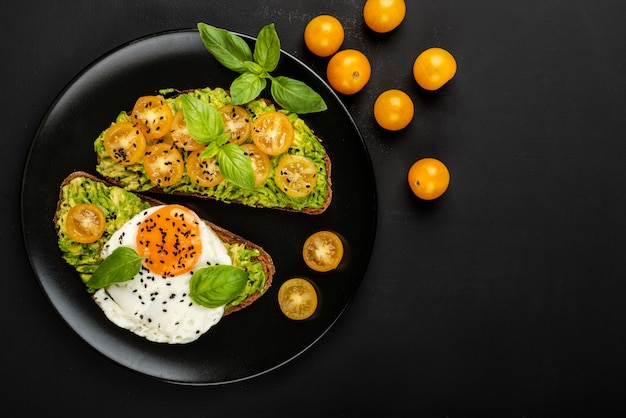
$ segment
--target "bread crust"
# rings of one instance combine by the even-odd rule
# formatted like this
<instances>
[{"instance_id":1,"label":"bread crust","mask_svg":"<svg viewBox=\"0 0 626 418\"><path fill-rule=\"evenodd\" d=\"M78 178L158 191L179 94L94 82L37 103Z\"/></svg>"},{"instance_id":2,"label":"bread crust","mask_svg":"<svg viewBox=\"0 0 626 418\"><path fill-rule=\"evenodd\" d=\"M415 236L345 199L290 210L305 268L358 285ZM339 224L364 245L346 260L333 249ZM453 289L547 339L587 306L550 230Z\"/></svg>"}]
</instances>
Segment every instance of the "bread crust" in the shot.
<instances>
[{"instance_id":1,"label":"bread crust","mask_svg":"<svg viewBox=\"0 0 626 418\"><path fill-rule=\"evenodd\" d=\"M207 220L203 219L203 222L212 229L223 242L231 244L244 244L247 249L255 249L259 251L259 255L253 258L262 264L266 279L264 287L262 291L257 291L238 304L229 308L224 312L224 316L243 309L249 306L263 295L271 287L275 270L275 266L272 258L268 252L262 247L226 229ZM59 191L59 197L57 201L57 209L53 220L55 225L57 221L56 214L61 204L62 188L76 178L84 178L101 183L107 186L117 186L113 182L97 177L92 174L82 171L75 171L70 174L62 181ZM136 193L133 193L143 201L148 203L152 206L163 205L165 203L153 198Z\"/></svg>"}]
</instances>

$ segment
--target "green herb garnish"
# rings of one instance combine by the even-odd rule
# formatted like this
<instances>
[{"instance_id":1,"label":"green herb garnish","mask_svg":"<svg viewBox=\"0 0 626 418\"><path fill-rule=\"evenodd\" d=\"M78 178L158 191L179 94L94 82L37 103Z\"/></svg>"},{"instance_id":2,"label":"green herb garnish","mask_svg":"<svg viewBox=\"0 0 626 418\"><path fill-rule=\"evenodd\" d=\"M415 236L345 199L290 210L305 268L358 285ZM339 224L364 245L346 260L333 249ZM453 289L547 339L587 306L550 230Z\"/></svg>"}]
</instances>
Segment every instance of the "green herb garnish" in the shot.
<instances>
[{"instance_id":1,"label":"green herb garnish","mask_svg":"<svg viewBox=\"0 0 626 418\"><path fill-rule=\"evenodd\" d=\"M91 289L99 289L107 286L111 284L127 281L133 278L140 270L143 257L139 256L136 251L129 247L122 246L117 248L107 257L103 261L96 269L86 284Z\"/></svg>"},{"instance_id":2,"label":"green herb garnish","mask_svg":"<svg viewBox=\"0 0 626 418\"><path fill-rule=\"evenodd\" d=\"M182 109L190 136L197 142L206 146L201 155L202 158L210 158L215 156L221 173L227 179L243 189L253 189L255 185L254 171L250 160L245 154L243 149L237 145L229 142L230 134L224 132L224 122L218 110L213 106L189 94L181 95Z\"/></svg>"},{"instance_id":3,"label":"green herb garnish","mask_svg":"<svg viewBox=\"0 0 626 418\"><path fill-rule=\"evenodd\" d=\"M248 276L245 270L240 268L228 265L215 265L198 270L192 275L190 283L190 293L189 295L193 302L205 307L213 308L225 305L242 292L248 280Z\"/></svg>"},{"instance_id":4,"label":"green herb garnish","mask_svg":"<svg viewBox=\"0 0 626 418\"><path fill-rule=\"evenodd\" d=\"M214 27L200 22L198 27L202 41L207 49L223 66L241 74L231 83L230 90L233 104L240 105L245 104L259 97L262 91L267 85L267 80L271 82L270 92L276 103L284 109L299 114L318 112L326 110L327 106L321 96L303 82L284 76L273 76L269 74L276 69L280 56L280 42L274 24L267 25L261 29L256 39L253 53L244 39L226 30Z\"/></svg>"}]
</instances>

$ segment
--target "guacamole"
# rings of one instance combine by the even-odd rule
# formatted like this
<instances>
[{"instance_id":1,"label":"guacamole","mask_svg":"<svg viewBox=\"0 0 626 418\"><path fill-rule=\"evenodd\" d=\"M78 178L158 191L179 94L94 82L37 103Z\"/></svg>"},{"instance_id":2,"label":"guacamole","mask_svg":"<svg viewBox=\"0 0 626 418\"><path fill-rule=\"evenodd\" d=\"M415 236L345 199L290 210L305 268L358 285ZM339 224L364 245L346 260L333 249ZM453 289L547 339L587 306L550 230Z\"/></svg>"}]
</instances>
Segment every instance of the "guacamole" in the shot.
<instances>
[{"instance_id":1,"label":"guacamole","mask_svg":"<svg viewBox=\"0 0 626 418\"><path fill-rule=\"evenodd\" d=\"M314 164L317 171L317 184L311 193L303 197L290 197L277 187L272 173L264 183L252 189L244 189L225 179L215 187L202 187L193 182L186 172L178 183L162 188L165 193L178 193L198 195L208 197L228 203L237 202L254 207L283 208L288 207L297 210L322 208L328 197L328 180L326 162L326 150L303 120L296 113L284 112L289 118L294 127L294 140L287 154L307 156ZM99 162L96 168L99 173L118 182L126 190L141 192L155 188L147 176L141 160L135 164L123 166L117 163L107 154L103 141L106 131L105 129L93 143ZM230 97L224 89L218 88L214 89L204 88L188 93L203 101L214 105L218 108L230 103ZM253 119L266 112L275 110L274 105L260 99L251 102L244 106ZM174 114L182 107L179 94L165 98ZM282 155L269 157L273 173ZM121 112L115 122L130 121L129 115L125 112ZM172 90L164 90L160 92L166 96ZM246 143L252 143L251 139L247 139ZM187 153L183 152L185 159Z\"/></svg>"}]
</instances>

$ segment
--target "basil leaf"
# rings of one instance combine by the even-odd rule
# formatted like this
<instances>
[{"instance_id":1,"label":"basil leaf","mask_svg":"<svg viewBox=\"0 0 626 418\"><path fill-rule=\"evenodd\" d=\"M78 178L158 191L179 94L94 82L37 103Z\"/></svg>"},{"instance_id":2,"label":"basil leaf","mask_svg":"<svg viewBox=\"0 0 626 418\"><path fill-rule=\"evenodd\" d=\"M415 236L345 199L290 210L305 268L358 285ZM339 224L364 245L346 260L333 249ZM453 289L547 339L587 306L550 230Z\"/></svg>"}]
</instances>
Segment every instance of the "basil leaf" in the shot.
<instances>
[{"instance_id":1,"label":"basil leaf","mask_svg":"<svg viewBox=\"0 0 626 418\"><path fill-rule=\"evenodd\" d=\"M117 248L107 257L103 261L96 269L86 284L90 289L99 289L114 283L127 281L133 278L140 270L143 257L139 256L136 251L129 247L122 246Z\"/></svg>"},{"instance_id":2,"label":"basil leaf","mask_svg":"<svg viewBox=\"0 0 626 418\"><path fill-rule=\"evenodd\" d=\"M218 147L221 147L229 142L231 138L231 134L227 132L225 132L218 136L215 141Z\"/></svg>"},{"instance_id":3,"label":"basil leaf","mask_svg":"<svg viewBox=\"0 0 626 418\"><path fill-rule=\"evenodd\" d=\"M269 77L268 73L261 65L256 63L257 62L250 61L246 61L245 64L248 70L248 72L255 74L262 77Z\"/></svg>"},{"instance_id":4,"label":"basil leaf","mask_svg":"<svg viewBox=\"0 0 626 418\"><path fill-rule=\"evenodd\" d=\"M237 297L242 292L246 285L248 280L248 276L245 270L237 267L226 265L215 265L198 270L192 276L190 282L190 299L195 303L208 308L214 308L225 305Z\"/></svg>"},{"instance_id":5,"label":"basil leaf","mask_svg":"<svg viewBox=\"0 0 626 418\"><path fill-rule=\"evenodd\" d=\"M267 25L260 30L255 43L254 56L254 61L263 67L266 71L270 72L276 69L280 58L280 41L273 23Z\"/></svg>"},{"instance_id":6,"label":"basil leaf","mask_svg":"<svg viewBox=\"0 0 626 418\"><path fill-rule=\"evenodd\" d=\"M233 105L242 105L256 99L267 85L267 79L271 79L271 93L276 103L284 109L299 114L318 112L326 110L327 106L322 97L304 83L287 77L272 77L269 73L277 68L281 54L279 38L273 23L265 26L260 30L255 43L253 53L243 38L224 29L220 29L200 22L198 28L203 42L210 53L224 66L241 74L231 85L230 90Z\"/></svg>"},{"instance_id":7,"label":"basil leaf","mask_svg":"<svg viewBox=\"0 0 626 418\"><path fill-rule=\"evenodd\" d=\"M200 158L210 158L215 156L218 152L220 148L220 147L216 142L212 142L208 144L207 145L200 155Z\"/></svg>"},{"instance_id":8,"label":"basil leaf","mask_svg":"<svg viewBox=\"0 0 626 418\"><path fill-rule=\"evenodd\" d=\"M247 43L240 37L226 30L214 27L200 22L197 26L202 40L207 50L225 67L231 70L241 73L247 70L243 62L252 60L252 53Z\"/></svg>"},{"instance_id":9,"label":"basil leaf","mask_svg":"<svg viewBox=\"0 0 626 418\"><path fill-rule=\"evenodd\" d=\"M186 94L181 96L181 100L184 118L190 135L197 142L203 144L207 144L215 140L217 136L223 133L224 129L224 122L217 109L213 106L200 100L196 97Z\"/></svg>"},{"instance_id":10,"label":"basil leaf","mask_svg":"<svg viewBox=\"0 0 626 418\"><path fill-rule=\"evenodd\" d=\"M246 155L241 147L232 143L228 143L220 148L216 156L217 161L220 173L227 179L238 186L244 189L253 189L255 186L255 179L254 172L250 158Z\"/></svg>"},{"instance_id":11,"label":"basil leaf","mask_svg":"<svg viewBox=\"0 0 626 418\"><path fill-rule=\"evenodd\" d=\"M260 94L262 90L266 87L267 83L266 79L250 72L245 72L235 79L230 86L231 102L236 105L242 105L250 102L256 99Z\"/></svg>"},{"instance_id":12,"label":"basil leaf","mask_svg":"<svg viewBox=\"0 0 626 418\"><path fill-rule=\"evenodd\" d=\"M300 114L318 112L326 110L327 106L322 97L307 85L301 81L279 75L278 77L272 78L271 89L272 96L278 105L287 110Z\"/></svg>"},{"instance_id":13,"label":"basil leaf","mask_svg":"<svg viewBox=\"0 0 626 418\"><path fill-rule=\"evenodd\" d=\"M231 135L228 133L223 133L218 135L213 142L209 143L201 153L200 156L202 158L210 158L216 156L222 146L229 142Z\"/></svg>"}]
</instances>

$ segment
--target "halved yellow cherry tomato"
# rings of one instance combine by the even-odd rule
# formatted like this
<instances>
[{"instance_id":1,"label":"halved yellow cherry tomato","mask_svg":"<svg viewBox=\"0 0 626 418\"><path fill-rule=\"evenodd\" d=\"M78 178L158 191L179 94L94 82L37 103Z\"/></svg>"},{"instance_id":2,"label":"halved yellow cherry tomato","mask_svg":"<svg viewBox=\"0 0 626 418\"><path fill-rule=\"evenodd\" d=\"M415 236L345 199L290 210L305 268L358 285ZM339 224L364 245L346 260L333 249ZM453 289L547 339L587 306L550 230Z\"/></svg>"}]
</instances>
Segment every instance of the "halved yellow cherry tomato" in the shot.
<instances>
[{"instance_id":1,"label":"halved yellow cherry tomato","mask_svg":"<svg viewBox=\"0 0 626 418\"><path fill-rule=\"evenodd\" d=\"M333 16L329 15L318 15L309 21L304 30L304 40L307 47L314 54L321 57L327 57L338 51L344 40L344 31L343 26L339 20Z\"/></svg>"},{"instance_id":2,"label":"halved yellow cherry tomato","mask_svg":"<svg viewBox=\"0 0 626 418\"><path fill-rule=\"evenodd\" d=\"M303 278L292 278L285 281L278 290L278 298L279 306L284 315L293 320L303 320L309 318L317 310L318 300L317 292L311 282Z\"/></svg>"},{"instance_id":3,"label":"halved yellow cherry tomato","mask_svg":"<svg viewBox=\"0 0 626 418\"><path fill-rule=\"evenodd\" d=\"M271 171L271 163L268 155L259 150L254 144L242 144L241 147L246 155L250 158L252 165L254 173L255 179L255 186L261 185L268 178Z\"/></svg>"},{"instance_id":4,"label":"halved yellow cherry tomato","mask_svg":"<svg viewBox=\"0 0 626 418\"><path fill-rule=\"evenodd\" d=\"M153 145L159 143L165 143L169 145L175 145L172 137L170 132L170 134L166 134L165 136L147 141L147 146Z\"/></svg>"},{"instance_id":5,"label":"halved yellow cherry tomato","mask_svg":"<svg viewBox=\"0 0 626 418\"><path fill-rule=\"evenodd\" d=\"M444 194L449 185L450 179L450 174L448 169L443 162L434 158L422 158L414 163L410 168L408 172L408 182L411 189L416 196L425 200L432 200L437 198Z\"/></svg>"},{"instance_id":6,"label":"halved yellow cherry tomato","mask_svg":"<svg viewBox=\"0 0 626 418\"><path fill-rule=\"evenodd\" d=\"M143 163L146 174L153 184L160 187L164 187L174 184L180 180L184 173L185 164L181 153L174 145L165 143L157 143L147 148L144 157Z\"/></svg>"},{"instance_id":7,"label":"halved yellow cherry tomato","mask_svg":"<svg viewBox=\"0 0 626 418\"><path fill-rule=\"evenodd\" d=\"M425 50L418 56L414 62L413 69L413 74L416 81L422 88L432 91L439 89L452 79L456 73L457 69L457 64L455 58L449 51L438 47L434 47Z\"/></svg>"},{"instance_id":8,"label":"halved yellow cherry tomato","mask_svg":"<svg viewBox=\"0 0 626 418\"><path fill-rule=\"evenodd\" d=\"M374 115L376 122L383 128L392 131L400 130L409 125L414 115L414 105L412 99L403 91L395 89L391 89L385 91L379 95L374 104Z\"/></svg>"},{"instance_id":9,"label":"halved yellow cherry tomato","mask_svg":"<svg viewBox=\"0 0 626 418\"><path fill-rule=\"evenodd\" d=\"M179 109L174 115L169 135L171 136L173 142L177 147L186 151L192 151L203 147L203 145L197 142L190 136L182 109Z\"/></svg>"},{"instance_id":10,"label":"halved yellow cherry tomato","mask_svg":"<svg viewBox=\"0 0 626 418\"><path fill-rule=\"evenodd\" d=\"M204 148L201 148L190 153L187 158L186 165L187 173L191 180L197 184L204 187L212 187L217 185L224 180L224 176L220 173L217 162L215 157L206 158L202 158L201 154Z\"/></svg>"},{"instance_id":11,"label":"halved yellow cherry tomato","mask_svg":"<svg viewBox=\"0 0 626 418\"><path fill-rule=\"evenodd\" d=\"M286 115L277 111L269 111L259 116L253 123L251 134L254 144L263 152L269 155L278 155L287 151L293 142L294 136L294 129L292 123Z\"/></svg>"},{"instance_id":12,"label":"halved yellow cherry tomato","mask_svg":"<svg viewBox=\"0 0 626 418\"><path fill-rule=\"evenodd\" d=\"M125 166L137 163L144 154L146 147L146 139L136 126L129 122L118 122L111 125L106 132L103 141L106 152L110 157L118 163Z\"/></svg>"},{"instance_id":13,"label":"halved yellow cherry tomato","mask_svg":"<svg viewBox=\"0 0 626 418\"><path fill-rule=\"evenodd\" d=\"M315 165L309 158L297 155L284 155L281 159L275 169L275 181L280 190L289 196L294 197L304 197L311 193L317 184L317 174Z\"/></svg>"},{"instance_id":14,"label":"halved yellow cherry tomato","mask_svg":"<svg viewBox=\"0 0 626 418\"><path fill-rule=\"evenodd\" d=\"M229 133L231 137L229 141L232 143L239 144L243 143L250 136L252 125L250 116L244 107L234 105L227 105L222 107L218 110L221 115L224 122L224 132Z\"/></svg>"},{"instance_id":15,"label":"halved yellow cherry tomato","mask_svg":"<svg viewBox=\"0 0 626 418\"><path fill-rule=\"evenodd\" d=\"M162 96L142 96L136 101L131 114L132 121L137 125L147 139L157 139L167 134L171 128L173 120L173 116L170 108Z\"/></svg>"},{"instance_id":16,"label":"halved yellow cherry tomato","mask_svg":"<svg viewBox=\"0 0 626 418\"><path fill-rule=\"evenodd\" d=\"M102 209L97 205L89 203L80 203L71 207L66 217L66 229L70 238L79 243L92 243L96 241L103 235L106 225L106 218Z\"/></svg>"},{"instance_id":17,"label":"halved yellow cherry tomato","mask_svg":"<svg viewBox=\"0 0 626 418\"><path fill-rule=\"evenodd\" d=\"M367 26L374 31L380 33L386 33L398 27L405 17L406 13L406 5L404 0L367 0L363 9L363 14L364 20Z\"/></svg>"},{"instance_id":18,"label":"halved yellow cherry tomato","mask_svg":"<svg viewBox=\"0 0 626 418\"><path fill-rule=\"evenodd\" d=\"M326 272L337 268L343 257L344 251L343 244L339 236L333 232L329 231L318 231L307 238L304 243L302 252L303 258L308 267L319 272Z\"/></svg>"},{"instance_id":19,"label":"halved yellow cherry tomato","mask_svg":"<svg viewBox=\"0 0 626 418\"><path fill-rule=\"evenodd\" d=\"M369 60L362 52L352 49L345 49L334 54L327 64L327 79L332 88L338 92L347 95L355 94L363 89L370 79L371 73L371 66Z\"/></svg>"}]
</instances>

